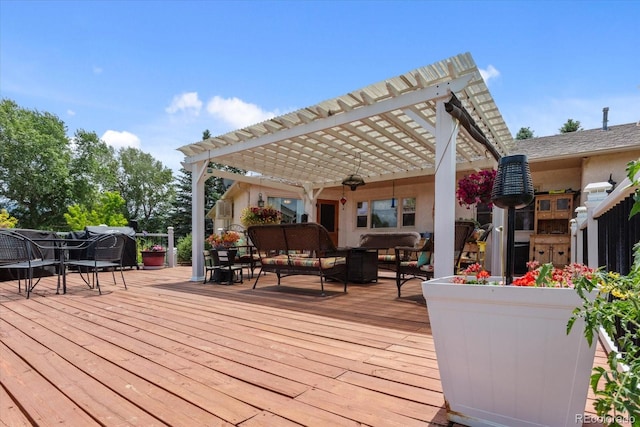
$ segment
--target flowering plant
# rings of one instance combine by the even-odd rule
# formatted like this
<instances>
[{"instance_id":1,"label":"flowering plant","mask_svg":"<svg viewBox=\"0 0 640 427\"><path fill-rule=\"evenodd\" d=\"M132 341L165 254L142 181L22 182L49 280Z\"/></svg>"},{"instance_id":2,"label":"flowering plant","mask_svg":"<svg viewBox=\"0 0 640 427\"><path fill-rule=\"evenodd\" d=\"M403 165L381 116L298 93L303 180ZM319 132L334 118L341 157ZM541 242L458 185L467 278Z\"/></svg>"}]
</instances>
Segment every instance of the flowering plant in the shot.
<instances>
[{"instance_id":1,"label":"flowering plant","mask_svg":"<svg viewBox=\"0 0 640 427\"><path fill-rule=\"evenodd\" d=\"M280 223L282 219L282 213L271 206L260 207L250 206L242 210L241 217L241 222L243 226L247 227L251 225L274 224Z\"/></svg>"},{"instance_id":2,"label":"flowering plant","mask_svg":"<svg viewBox=\"0 0 640 427\"><path fill-rule=\"evenodd\" d=\"M163 246L154 242L147 231L143 231L143 238L140 242L140 246L142 251L149 252L161 252L167 250Z\"/></svg>"},{"instance_id":3,"label":"flowering plant","mask_svg":"<svg viewBox=\"0 0 640 427\"><path fill-rule=\"evenodd\" d=\"M584 277L589 279L594 276L595 270L584 265L576 263L570 264L561 269L555 267L550 263L541 265L538 261L531 261L526 264L529 270L524 276L514 279L513 285L518 286L550 287L563 288L574 288L577 281Z\"/></svg>"},{"instance_id":4,"label":"flowering plant","mask_svg":"<svg viewBox=\"0 0 640 427\"><path fill-rule=\"evenodd\" d=\"M458 181L458 187L456 194L459 204L468 208L473 205L479 203L483 203L491 206L491 194L497 171L495 170L482 170L477 173L473 173L465 176Z\"/></svg>"},{"instance_id":5,"label":"flowering plant","mask_svg":"<svg viewBox=\"0 0 640 427\"><path fill-rule=\"evenodd\" d=\"M224 245L231 246L240 239L240 233L233 231L226 231L225 233L219 234L213 234L208 237L207 241L214 246L220 246Z\"/></svg>"},{"instance_id":6,"label":"flowering plant","mask_svg":"<svg viewBox=\"0 0 640 427\"><path fill-rule=\"evenodd\" d=\"M456 276L452 279L454 283L465 284L488 284L490 275L479 263L474 263L463 270L461 276Z\"/></svg>"},{"instance_id":7,"label":"flowering plant","mask_svg":"<svg viewBox=\"0 0 640 427\"><path fill-rule=\"evenodd\" d=\"M635 426L640 419L640 340L638 331L640 331L640 241L633 246L633 262L626 276L598 269L591 277L585 276L576 283L576 290L583 301L583 305L575 309L567 327L568 332L577 318L583 318L585 323L584 335L590 345L603 329L615 345L607 355L607 368L600 366L594 367L591 379L591 387L596 397L594 407L597 415L611 422L610 426L621 426L620 421L626 420ZM629 215L629 219L640 212L640 159L627 163L627 175L635 189L633 195L634 202ZM588 293L599 290L599 295L596 299L587 298Z\"/></svg>"}]
</instances>

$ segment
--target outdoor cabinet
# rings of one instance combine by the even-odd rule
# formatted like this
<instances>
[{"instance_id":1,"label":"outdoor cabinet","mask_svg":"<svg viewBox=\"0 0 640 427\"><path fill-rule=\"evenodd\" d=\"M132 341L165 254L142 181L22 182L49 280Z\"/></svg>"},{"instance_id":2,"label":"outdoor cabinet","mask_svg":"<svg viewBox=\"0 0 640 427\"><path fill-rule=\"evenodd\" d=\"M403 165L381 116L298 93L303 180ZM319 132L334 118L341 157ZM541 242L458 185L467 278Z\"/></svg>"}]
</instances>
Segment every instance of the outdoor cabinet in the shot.
<instances>
[{"instance_id":1,"label":"outdoor cabinet","mask_svg":"<svg viewBox=\"0 0 640 427\"><path fill-rule=\"evenodd\" d=\"M532 235L530 245L530 259L538 261L542 264L551 263L560 268L570 263L570 236L558 236Z\"/></svg>"},{"instance_id":2,"label":"outdoor cabinet","mask_svg":"<svg viewBox=\"0 0 640 427\"><path fill-rule=\"evenodd\" d=\"M572 217L574 204L575 192L568 191L557 194L537 194L535 200L534 234L530 236L530 248L529 259L543 263L552 263L556 267L561 268L570 263L570 228L569 221Z\"/></svg>"}]
</instances>

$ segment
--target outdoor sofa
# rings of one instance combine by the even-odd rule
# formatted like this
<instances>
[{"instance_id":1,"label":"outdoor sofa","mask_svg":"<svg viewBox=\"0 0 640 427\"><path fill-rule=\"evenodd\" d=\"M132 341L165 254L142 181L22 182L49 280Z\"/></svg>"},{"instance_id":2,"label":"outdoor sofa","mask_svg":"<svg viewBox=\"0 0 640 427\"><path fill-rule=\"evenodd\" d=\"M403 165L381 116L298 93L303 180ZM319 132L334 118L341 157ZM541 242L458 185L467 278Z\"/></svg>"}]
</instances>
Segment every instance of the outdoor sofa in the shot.
<instances>
[{"instance_id":1,"label":"outdoor sofa","mask_svg":"<svg viewBox=\"0 0 640 427\"><path fill-rule=\"evenodd\" d=\"M274 272L277 276L279 286L281 282L281 278L296 275L316 275L320 277L321 293L325 296L324 283L327 278L343 282L345 294L347 291L348 249L339 249L334 245L326 228L316 223L299 223L295 224L280 224L256 225L248 227L247 233L260 259L260 270L252 287L255 288L263 272Z\"/></svg>"},{"instance_id":2,"label":"outdoor sofa","mask_svg":"<svg viewBox=\"0 0 640 427\"><path fill-rule=\"evenodd\" d=\"M395 247L415 247L419 244L421 237L419 233L415 232L383 232L381 233L365 233L360 236L359 248L377 250L378 269L395 270L396 266L396 260Z\"/></svg>"}]
</instances>

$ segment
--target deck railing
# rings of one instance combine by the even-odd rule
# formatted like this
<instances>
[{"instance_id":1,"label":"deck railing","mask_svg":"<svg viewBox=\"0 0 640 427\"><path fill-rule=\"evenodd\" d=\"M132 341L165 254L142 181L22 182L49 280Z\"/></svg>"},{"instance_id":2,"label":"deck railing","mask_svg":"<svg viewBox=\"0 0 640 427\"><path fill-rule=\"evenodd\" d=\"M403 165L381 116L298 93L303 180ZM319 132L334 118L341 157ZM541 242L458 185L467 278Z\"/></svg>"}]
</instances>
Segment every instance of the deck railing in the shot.
<instances>
[{"instance_id":1,"label":"deck railing","mask_svg":"<svg viewBox=\"0 0 640 427\"><path fill-rule=\"evenodd\" d=\"M631 185L630 179L625 179L616 189L609 194L605 183L598 183L591 186L594 191L587 194L586 208L578 208L578 217L572 228L572 261L587 264L592 267L602 267L609 271L613 271L625 275L629 273L633 262L633 246L640 241L640 214L629 217L634 202L633 195L637 187ZM601 333L605 347L613 347L616 337L612 339Z\"/></svg>"}]
</instances>

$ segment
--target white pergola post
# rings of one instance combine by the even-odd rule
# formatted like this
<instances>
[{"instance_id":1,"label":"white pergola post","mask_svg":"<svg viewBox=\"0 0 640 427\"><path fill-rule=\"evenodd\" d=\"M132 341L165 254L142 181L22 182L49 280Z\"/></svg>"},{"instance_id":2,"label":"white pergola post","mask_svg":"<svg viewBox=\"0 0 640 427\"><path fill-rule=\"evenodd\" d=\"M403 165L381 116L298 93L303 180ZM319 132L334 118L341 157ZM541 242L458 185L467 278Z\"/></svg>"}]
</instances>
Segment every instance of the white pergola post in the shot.
<instances>
[{"instance_id":1,"label":"white pergola post","mask_svg":"<svg viewBox=\"0 0 640 427\"><path fill-rule=\"evenodd\" d=\"M436 104L436 127L435 131L436 149L435 196L434 205L435 209L434 220L434 277L441 277L454 275L454 264L455 203L456 167L456 139L458 131L457 121L445 110L445 99L439 99Z\"/></svg>"},{"instance_id":2,"label":"white pergola post","mask_svg":"<svg viewBox=\"0 0 640 427\"><path fill-rule=\"evenodd\" d=\"M204 258L202 254L204 247L204 189L204 185L207 175L205 174L208 161L202 161L192 164L192 258L192 276L191 281L200 281L204 279Z\"/></svg>"}]
</instances>

